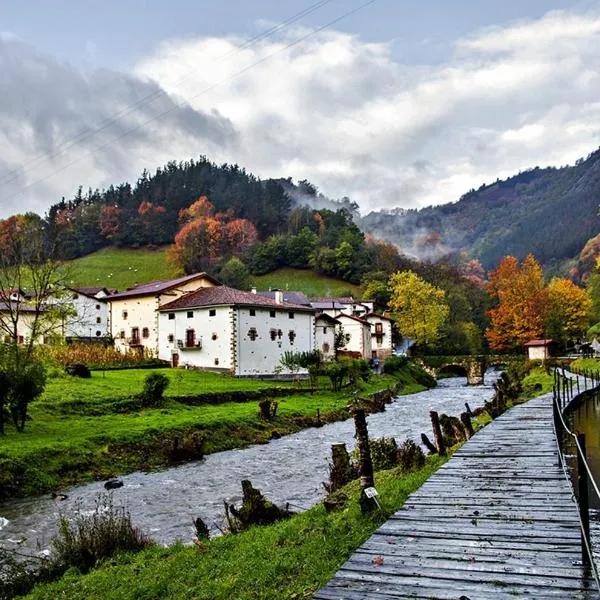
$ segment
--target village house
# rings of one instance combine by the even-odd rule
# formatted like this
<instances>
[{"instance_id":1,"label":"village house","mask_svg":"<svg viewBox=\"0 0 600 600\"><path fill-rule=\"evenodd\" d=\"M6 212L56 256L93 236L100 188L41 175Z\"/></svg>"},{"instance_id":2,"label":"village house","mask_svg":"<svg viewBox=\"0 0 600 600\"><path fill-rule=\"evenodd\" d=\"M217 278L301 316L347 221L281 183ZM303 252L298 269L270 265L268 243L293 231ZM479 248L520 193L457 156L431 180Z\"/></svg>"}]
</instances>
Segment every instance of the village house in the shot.
<instances>
[{"instance_id":1,"label":"village house","mask_svg":"<svg viewBox=\"0 0 600 600\"><path fill-rule=\"evenodd\" d=\"M527 351L527 356L529 360L545 360L551 357L551 350L553 343L553 339L534 339L524 344Z\"/></svg>"},{"instance_id":2,"label":"village house","mask_svg":"<svg viewBox=\"0 0 600 600\"><path fill-rule=\"evenodd\" d=\"M314 310L310 307L284 302L282 293L278 292L273 299L249 292L245 292L226 286L199 289L161 306L159 310L159 358L170 361L173 366L183 365L230 372L237 376L271 376L276 373L291 374L282 367L281 360L285 352L311 352L314 347Z\"/></svg>"},{"instance_id":3,"label":"village house","mask_svg":"<svg viewBox=\"0 0 600 600\"><path fill-rule=\"evenodd\" d=\"M346 342L340 350L344 352L352 353L363 358L369 360L372 356L371 337L371 324L367 321L355 316L340 313L334 317L339 322L344 334L346 338Z\"/></svg>"},{"instance_id":4,"label":"village house","mask_svg":"<svg viewBox=\"0 0 600 600\"><path fill-rule=\"evenodd\" d=\"M332 297L330 298L323 297L311 299L310 304L317 310L328 314L334 316L340 313L356 316L363 318L369 313L374 311L374 303L371 301L360 301L356 300L352 297Z\"/></svg>"},{"instance_id":5,"label":"village house","mask_svg":"<svg viewBox=\"0 0 600 600\"><path fill-rule=\"evenodd\" d=\"M107 299L112 290L102 287L81 287L79 288L67 288L68 299L73 308L72 314L66 314L64 326L64 334L67 342L79 341L88 341L105 338L110 335L110 313Z\"/></svg>"},{"instance_id":6,"label":"village house","mask_svg":"<svg viewBox=\"0 0 600 600\"><path fill-rule=\"evenodd\" d=\"M364 316L364 320L371 324L371 346L372 358L376 358L383 362L388 357L392 355L393 350L392 339L392 332L393 320L386 316L371 312Z\"/></svg>"},{"instance_id":7,"label":"village house","mask_svg":"<svg viewBox=\"0 0 600 600\"><path fill-rule=\"evenodd\" d=\"M341 324L333 317L325 313L318 313L315 317L315 349L320 351L325 360L335 359L335 339L337 330Z\"/></svg>"},{"instance_id":8,"label":"village house","mask_svg":"<svg viewBox=\"0 0 600 600\"><path fill-rule=\"evenodd\" d=\"M4 342L9 342L14 339L20 344L28 343L32 334L32 325L35 319L36 310L33 306L29 306L18 301L12 301L9 303L2 301L0 303L0 330ZM38 339L34 342L39 343L44 340ZM16 328L13 320L16 319Z\"/></svg>"},{"instance_id":9,"label":"village house","mask_svg":"<svg viewBox=\"0 0 600 600\"><path fill-rule=\"evenodd\" d=\"M205 273L198 273L166 281L156 281L135 286L125 291L107 297L110 307L110 330L115 342L115 348L122 352L144 349L159 354L159 320L158 309L163 305L200 288L219 286L219 282Z\"/></svg>"}]
</instances>

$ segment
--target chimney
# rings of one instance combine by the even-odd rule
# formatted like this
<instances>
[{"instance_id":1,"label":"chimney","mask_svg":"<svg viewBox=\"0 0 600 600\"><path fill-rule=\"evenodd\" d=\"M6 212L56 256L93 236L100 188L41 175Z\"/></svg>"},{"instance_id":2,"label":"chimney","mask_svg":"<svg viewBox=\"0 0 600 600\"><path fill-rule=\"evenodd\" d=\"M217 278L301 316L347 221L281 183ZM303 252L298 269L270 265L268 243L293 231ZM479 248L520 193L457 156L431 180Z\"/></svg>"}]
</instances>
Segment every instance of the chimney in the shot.
<instances>
[{"instance_id":1,"label":"chimney","mask_svg":"<svg viewBox=\"0 0 600 600\"><path fill-rule=\"evenodd\" d=\"M275 293L275 302L278 304L282 304L283 302L283 292L279 290L276 290Z\"/></svg>"},{"instance_id":2,"label":"chimney","mask_svg":"<svg viewBox=\"0 0 600 600\"><path fill-rule=\"evenodd\" d=\"M251 289L251 293L255 294L257 293L257 289L254 285Z\"/></svg>"}]
</instances>

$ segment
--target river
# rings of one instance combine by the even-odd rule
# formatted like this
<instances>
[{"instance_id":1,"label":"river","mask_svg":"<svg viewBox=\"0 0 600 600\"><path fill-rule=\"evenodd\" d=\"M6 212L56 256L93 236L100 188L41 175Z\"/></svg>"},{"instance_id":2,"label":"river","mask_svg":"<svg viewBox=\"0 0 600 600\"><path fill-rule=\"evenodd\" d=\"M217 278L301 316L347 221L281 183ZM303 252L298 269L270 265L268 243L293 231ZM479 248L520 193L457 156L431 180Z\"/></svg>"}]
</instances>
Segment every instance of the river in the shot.
<instances>
[{"instance_id":1,"label":"river","mask_svg":"<svg viewBox=\"0 0 600 600\"><path fill-rule=\"evenodd\" d=\"M200 516L216 534L222 521L223 500L239 504L241 497L240 480L248 479L268 497L280 506L289 503L292 510L307 509L322 499L324 492L322 483L328 479L328 461L331 443L346 443L349 450L354 447L354 422L350 419L316 428L310 428L265 444L208 455L205 459L156 472L135 472L121 477L125 485L113 492L115 505L124 505L131 514L134 524L158 543L168 544L178 540L188 543L194 538L193 519ZM465 401L474 409L493 396L492 382L495 378L494 372L488 371L485 386L467 386L464 378L441 379L437 388L416 394L397 397L385 411L367 417L370 437L395 437L399 444L408 437L420 442L420 433L425 432L431 439L430 409L456 416L465 410ZM0 541L9 547L17 545L31 549L45 550L55 532L59 512L68 515L78 506L83 510L92 510L104 489L101 481L64 490L67 500L57 501L47 496L11 501L0 505Z\"/></svg>"}]
</instances>

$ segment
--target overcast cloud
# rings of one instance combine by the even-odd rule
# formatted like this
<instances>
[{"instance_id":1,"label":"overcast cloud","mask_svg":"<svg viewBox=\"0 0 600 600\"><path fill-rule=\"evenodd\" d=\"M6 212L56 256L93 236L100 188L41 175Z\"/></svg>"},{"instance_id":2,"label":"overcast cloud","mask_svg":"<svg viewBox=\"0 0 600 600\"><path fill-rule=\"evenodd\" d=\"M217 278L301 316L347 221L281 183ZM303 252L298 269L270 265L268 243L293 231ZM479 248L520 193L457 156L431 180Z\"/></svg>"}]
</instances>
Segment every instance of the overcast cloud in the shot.
<instances>
[{"instance_id":1,"label":"overcast cloud","mask_svg":"<svg viewBox=\"0 0 600 600\"><path fill-rule=\"evenodd\" d=\"M408 208L454 201L471 188L531 167L569 164L597 148L600 123L600 15L550 12L541 19L487 29L457 40L446 61L432 65L401 64L386 43L365 43L355 36L337 31L324 31L291 48L285 47L307 32L297 30L237 52L242 39L208 38L165 42L129 74L106 71L83 73L8 36L0 38L0 177L1 216L28 209L43 212L63 195L71 196L79 185L97 187L136 179L143 167L153 170L167 160L180 160L204 154L216 162L235 162L262 177L307 178L331 197L351 196L363 209ZM69 140L83 132L80 142L69 147ZM103 127L98 134L88 136L89 128Z\"/></svg>"}]
</instances>

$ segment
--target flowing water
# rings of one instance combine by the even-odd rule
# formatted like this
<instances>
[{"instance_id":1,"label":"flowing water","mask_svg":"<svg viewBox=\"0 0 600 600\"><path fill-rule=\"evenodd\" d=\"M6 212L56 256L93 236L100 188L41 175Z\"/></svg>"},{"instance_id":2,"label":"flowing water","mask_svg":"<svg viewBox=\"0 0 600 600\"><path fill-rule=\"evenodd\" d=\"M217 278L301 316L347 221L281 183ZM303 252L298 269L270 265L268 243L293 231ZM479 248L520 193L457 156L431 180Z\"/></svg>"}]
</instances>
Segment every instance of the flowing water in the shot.
<instances>
[{"instance_id":1,"label":"flowing water","mask_svg":"<svg viewBox=\"0 0 600 600\"><path fill-rule=\"evenodd\" d=\"M194 536L193 519L200 516L216 534L223 515L223 500L239 504L241 497L240 480L248 479L270 499L281 506L288 502L292 510L306 509L319 501L325 492L321 483L328 480L328 460L331 444L345 442L349 450L354 447L354 422L350 419L316 428L310 428L266 444L212 454L202 460L156 472L137 472L121 477L125 485L113 492L115 505L125 505L131 514L134 524L159 543L167 544L179 539L188 543ZM467 386L464 378L441 379L437 388L408 396L397 397L386 411L367 417L370 437L395 437L399 444L408 437L418 442L423 431L431 438L430 409L456 416L465 410L465 401L474 409L493 396L492 382L496 376L490 370L486 375L486 386ZM68 497L65 501L55 501L48 496L8 502L0 505L0 542L10 546L17 544L33 549L45 549L56 530L56 524L59 513L69 515L79 504L83 510L92 510L100 493L104 492L102 481L64 490Z\"/></svg>"}]
</instances>

